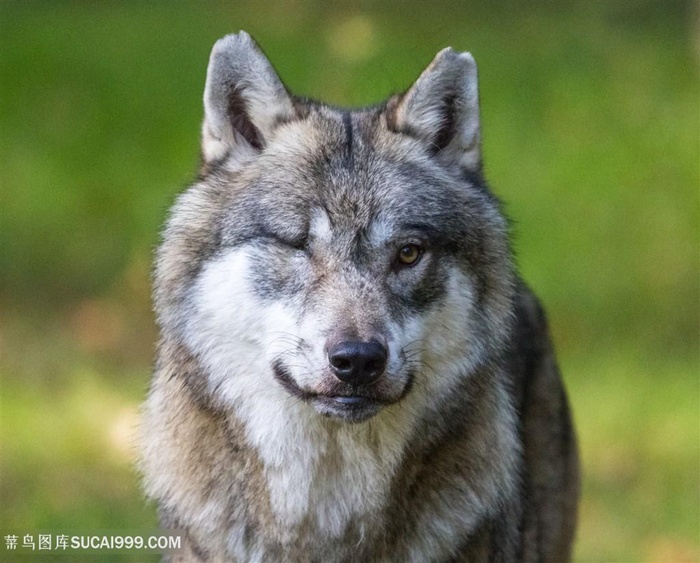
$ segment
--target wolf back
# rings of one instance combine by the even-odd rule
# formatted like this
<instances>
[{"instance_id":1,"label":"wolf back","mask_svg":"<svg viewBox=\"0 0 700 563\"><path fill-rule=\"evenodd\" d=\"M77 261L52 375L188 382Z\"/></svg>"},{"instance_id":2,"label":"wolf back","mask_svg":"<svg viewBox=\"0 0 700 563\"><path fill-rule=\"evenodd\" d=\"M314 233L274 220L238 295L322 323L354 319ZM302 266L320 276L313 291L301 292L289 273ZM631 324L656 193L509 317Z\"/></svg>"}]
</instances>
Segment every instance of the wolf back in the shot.
<instances>
[{"instance_id":1,"label":"wolf back","mask_svg":"<svg viewBox=\"0 0 700 563\"><path fill-rule=\"evenodd\" d=\"M161 334L156 367L143 414L140 463L148 496L157 501L162 526L186 531L187 550L173 559L185 561L562 561L570 559L578 495L578 464L575 438L543 311L514 268L506 219L483 179L476 65L470 54L443 49L407 91L378 106L351 111L296 97L287 91L261 50L245 32L218 41L211 55L205 88L201 175L173 206L156 259L154 301Z\"/></svg>"}]
</instances>

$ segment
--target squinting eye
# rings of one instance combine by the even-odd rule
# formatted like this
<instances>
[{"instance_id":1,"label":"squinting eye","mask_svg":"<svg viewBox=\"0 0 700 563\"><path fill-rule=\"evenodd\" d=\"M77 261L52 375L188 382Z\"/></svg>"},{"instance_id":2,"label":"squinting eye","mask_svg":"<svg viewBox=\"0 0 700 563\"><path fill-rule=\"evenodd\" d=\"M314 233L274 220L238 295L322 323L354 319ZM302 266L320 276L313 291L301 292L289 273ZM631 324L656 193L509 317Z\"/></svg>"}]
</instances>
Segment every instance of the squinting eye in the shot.
<instances>
[{"instance_id":1,"label":"squinting eye","mask_svg":"<svg viewBox=\"0 0 700 563\"><path fill-rule=\"evenodd\" d=\"M290 242L289 244L293 249L297 250L304 251L308 249L308 238L304 237Z\"/></svg>"},{"instance_id":2,"label":"squinting eye","mask_svg":"<svg viewBox=\"0 0 700 563\"><path fill-rule=\"evenodd\" d=\"M400 264L409 266L414 264L418 261L422 254L423 250L421 247L415 244L407 244L402 247L399 251L398 256L398 260Z\"/></svg>"}]
</instances>

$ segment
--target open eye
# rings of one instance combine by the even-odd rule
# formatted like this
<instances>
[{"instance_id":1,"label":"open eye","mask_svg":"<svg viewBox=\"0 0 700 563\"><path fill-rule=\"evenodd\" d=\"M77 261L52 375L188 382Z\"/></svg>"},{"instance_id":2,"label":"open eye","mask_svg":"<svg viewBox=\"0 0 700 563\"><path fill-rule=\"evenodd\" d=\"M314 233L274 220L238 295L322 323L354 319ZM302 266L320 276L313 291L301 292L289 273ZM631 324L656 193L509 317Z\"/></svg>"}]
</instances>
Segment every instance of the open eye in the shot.
<instances>
[{"instance_id":1,"label":"open eye","mask_svg":"<svg viewBox=\"0 0 700 563\"><path fill-rule=\"evenodd\" d=\"M399 264L407 266L411 266L417 263L423 253L423 249L419 245L410 243L411 244L407 244L400 248L397 257Z\"/></svg>"}]
</instances>

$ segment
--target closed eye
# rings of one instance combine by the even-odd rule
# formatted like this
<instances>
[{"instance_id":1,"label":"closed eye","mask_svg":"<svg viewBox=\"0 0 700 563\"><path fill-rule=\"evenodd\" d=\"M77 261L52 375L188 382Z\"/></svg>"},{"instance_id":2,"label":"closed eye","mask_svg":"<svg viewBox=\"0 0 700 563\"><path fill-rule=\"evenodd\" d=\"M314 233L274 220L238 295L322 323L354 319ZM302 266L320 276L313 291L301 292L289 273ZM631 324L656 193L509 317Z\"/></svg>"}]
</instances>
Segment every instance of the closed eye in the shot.
<instances>
[{"instance_id":1,"label":"closed eye","mask_svg":"<svg viewBox=\"0 0 700 563\"><path fill-rule=\"evenodd\" d=\"M261 237L271 240L280 245L288 248L300 251L307 251L309 246L308 241L308 236L305 234L301 236L292 238L286 236L270 233L266 233Z\"/></svg>"},{"instance_id":2,"label":"closed eye","mask_svg":"<svg viewBox=\"0 0 700 563\"><path fill-rule=\"evenodd\" d=\"M307 251L309 246L309 240L307 235L303 237L292 240L282 242L292 248L296 250L303 251Z\"/></svg>"}]
</instances>

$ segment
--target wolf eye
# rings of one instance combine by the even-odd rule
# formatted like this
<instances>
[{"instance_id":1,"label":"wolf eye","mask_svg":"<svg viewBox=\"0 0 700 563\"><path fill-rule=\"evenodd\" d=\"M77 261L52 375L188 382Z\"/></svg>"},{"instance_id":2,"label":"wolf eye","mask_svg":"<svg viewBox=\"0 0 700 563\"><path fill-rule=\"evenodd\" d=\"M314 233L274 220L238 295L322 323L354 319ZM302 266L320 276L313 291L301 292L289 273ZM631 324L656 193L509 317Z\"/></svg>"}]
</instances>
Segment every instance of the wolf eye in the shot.
<instances>
[{"instance_id":1,"label":"wolf eye","mask_svg":"<svg viewBox=\"0 0 700 563\"><path fill-rule=\"evenodd\" d=\"M278 239L281 244L288 248L296 251L300 251L307 252L309 247L309 240L307 236L302 236L298 237L284 239Z\"/></svg>"},{"instance_id":2,"label":"wolf eye","mask_svg":"<svg viewBox=\"0 0 700 563\"><path fill-rule=\"evenodd\" d=\"M289 237L290 236L281 235L271 232L265 232L260 236L261 240L265 241L269 244L272 244L278 248L289 250L307 252L309 248L309 241L307 236Z\"/></svg>"},{"instance_id":3,"label":"wolf eye","mask_svg":"<svg viewBox=\"0 0 700 563\"><path fill-rule=\"evenodd\" d=\"M288 245L292 248L296 250L303 251L307 251L309 243L308 237L305 236L292 241L289 241Z\"/></svg>"},{"instance_id":4,"label":"wolf eye","mask_svg":"<svg viewBox=\"0 0 700 563\"><path fill-rule=\"evenodd\" d=\"M410 266L415 264L420 258L424 250L419 246L415 244L406 244L399 250L398 257L398 261L400 264Z\"/></svg>"}]
</instances>

